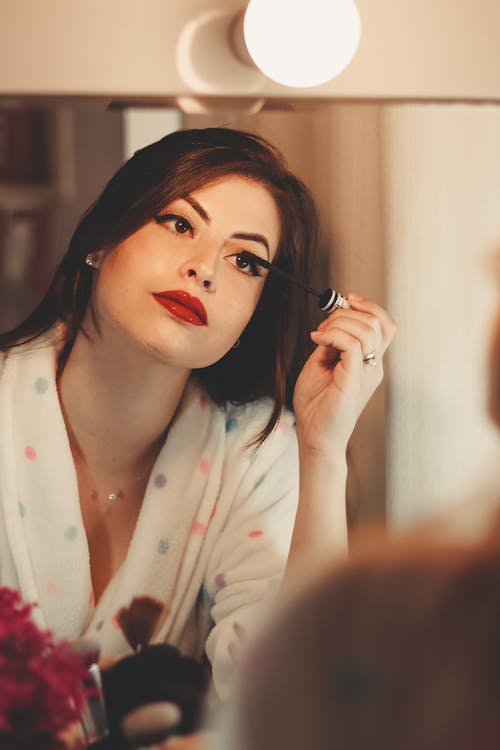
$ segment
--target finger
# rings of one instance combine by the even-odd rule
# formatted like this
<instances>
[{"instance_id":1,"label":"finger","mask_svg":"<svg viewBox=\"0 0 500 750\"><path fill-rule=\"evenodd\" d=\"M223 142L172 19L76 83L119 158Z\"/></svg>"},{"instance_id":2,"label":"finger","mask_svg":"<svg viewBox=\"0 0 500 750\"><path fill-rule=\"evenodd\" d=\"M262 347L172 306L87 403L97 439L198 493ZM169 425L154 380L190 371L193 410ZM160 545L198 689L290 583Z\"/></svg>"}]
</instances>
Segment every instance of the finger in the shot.
<instances>
[{"instance_id":1,"label":"finger","mask_svg":"<svg viewBox=\"0 0 500 750\"><path fill-rule=\"evenodd\" d=\"M363 313L354 313L348 312L339 316L330 322L327 326L317 328L323 333L327 331L336 329L341 330L359 340L361 344L362 351L365 355L372 351L381 351L382 335L379 321L369 314Z\"/></svg>"},{"instance_id":2,"label":"finger","mask_svg":"<svg viewBox=\"0 0 500 750\"><path fill-rule=\"evenodd\" d=\"M337 308L317 325L318 330L322 330L331 326L336 321L345 317L358 320L364 322L374 328L380 328L380 321L371 313L363 311L359 311L352 309Z\"/></svg>"},{"instance_id":3,"label":"finger","mask_svg":"<svg viewBox=\"0 0 500 750\"><path fill-rule=\"evenodd\" d=\"M371 366L367 366L359 340L342 331L336 329L326 331L316 331L311 333L312 340L326 352L336 352L336 358L327 354L324 361L326 365L333 369L339 358L348 372L352 374L359 373L362 369L365 374L369 374L375 382L380 383L383 377L384 368L381 357L377 356Z\"/></svg>"},{"instance_id":4,"label":"finger","mask_svg":"<svg viewBox=\"0 0 500 750\"><path fill-rule=\"evenodd\" d=\"M385 351L394 337L397 327L396 323L389 315L386 310L374 302L368 299L355 294L349 293L348 300L353 310L369 314L379 321L381 327L382 339L382 353Z\"/></svg>"},{"instance_id":5,"label":"finger","mask_svg":"<svg viewBox=\"0 0 500 750\"><path fill-rule=\"evenodd\" d=\"M346 369L352 372L363 369L363 355L360 340L343 331L335 328L324 331L315 331L311 333L311 337L316 344L332 351L337 360L339 355L342 363Z\"/></svg>"}]
</instances>

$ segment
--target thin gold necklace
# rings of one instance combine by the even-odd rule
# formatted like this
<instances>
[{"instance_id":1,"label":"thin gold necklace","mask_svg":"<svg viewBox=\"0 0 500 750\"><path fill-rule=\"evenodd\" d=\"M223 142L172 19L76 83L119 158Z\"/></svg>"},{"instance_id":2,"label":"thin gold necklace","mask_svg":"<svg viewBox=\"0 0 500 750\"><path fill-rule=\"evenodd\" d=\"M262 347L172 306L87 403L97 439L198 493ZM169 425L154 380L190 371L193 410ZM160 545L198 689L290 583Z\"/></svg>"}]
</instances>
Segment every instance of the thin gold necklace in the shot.
<instances>
[{"instance_id":1,"label":"thin gold necklace","mask_svg":"<svg viewBox=\"0 0 500 750\"><path fill-rule=\"evenodd\" d=\"M117 500L122 500L125 496L124 492L120 489L114 490L110 492L101 496L105 497L107 501L113 502ZM95 501L99 499L100 495L97 490L93 489L91 493L91 499Z\"/></svg>"},{"instance_id":2,"label":"thin gold necklace","mask_svg":"<svg viewBox=\"0 0 500 750\"><path fill-rule=\"evenodd\" d=\"M96 501L104 497L107 502L112 503L125 499L125 494L121 488L117 488L112 490L109 492L99 493L96 488L91 491L91 499ZM135 485L137 485L145 479L145 477L150 475L152 470L152 466L135 477Z\"/></svg>"}]
</instances>

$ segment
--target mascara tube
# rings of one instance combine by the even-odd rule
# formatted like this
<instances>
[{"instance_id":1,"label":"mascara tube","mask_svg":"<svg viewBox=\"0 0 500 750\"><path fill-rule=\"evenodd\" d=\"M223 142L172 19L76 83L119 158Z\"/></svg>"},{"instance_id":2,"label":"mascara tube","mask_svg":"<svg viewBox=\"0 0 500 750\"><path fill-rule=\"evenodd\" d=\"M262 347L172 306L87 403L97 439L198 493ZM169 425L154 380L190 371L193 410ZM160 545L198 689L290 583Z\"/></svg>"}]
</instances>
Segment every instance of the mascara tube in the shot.
<instances>
[{"instance_id":1,"label":"mascara tube","mask_svg":"<svg viewBox=\"0 0 500 750\"><path fill-rule=\"evenodd\" d=\"M329 288L322 293L318 302L318 307L323 311L329 314L330 313L337 308L350 309L350 306L346 299L338 292Z\"/></svg>"}]
</instances>

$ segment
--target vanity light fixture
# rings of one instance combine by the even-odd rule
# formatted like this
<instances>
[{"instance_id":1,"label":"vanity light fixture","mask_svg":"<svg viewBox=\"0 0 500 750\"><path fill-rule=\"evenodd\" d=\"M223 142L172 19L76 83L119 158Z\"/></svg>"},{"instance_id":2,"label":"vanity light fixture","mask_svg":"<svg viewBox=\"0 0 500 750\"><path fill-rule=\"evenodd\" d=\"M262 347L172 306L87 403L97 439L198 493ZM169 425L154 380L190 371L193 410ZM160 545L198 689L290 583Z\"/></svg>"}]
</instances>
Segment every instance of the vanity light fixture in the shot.
<instances>
[{"instance_id":1,"label":"vanity light fixture","mask_svg":"<svg viewBox=\"0 0 500 750\"><path fill-rule=\"evenodd\" d=\"M353 57L359 44L361 27L359 13L353 0L250 0L242 19L244 41L249 54L255 64L269 78L283 85L293 87L309 87L327 82L344 70Z\"/></svg>"},{"instance_id":2,"label":"vanity light fixture","mask_svg":"<svg viewBox=\"0 0 500 750\"><path fill-rule=\"evenodd\" d=\"M235 13L234 6L208 9L190 19L182 29L176 48L177 71L192 93L178 96L177 106L184 112L210 112L226 97L238 97L245 102L244 109L255 113L266 103L262 93L267 78L287 87L302 88L316 86L331 80L347 66L356 51L360 37L360 18L354 0L251 0Z\"/></svg>"}]
</instances>

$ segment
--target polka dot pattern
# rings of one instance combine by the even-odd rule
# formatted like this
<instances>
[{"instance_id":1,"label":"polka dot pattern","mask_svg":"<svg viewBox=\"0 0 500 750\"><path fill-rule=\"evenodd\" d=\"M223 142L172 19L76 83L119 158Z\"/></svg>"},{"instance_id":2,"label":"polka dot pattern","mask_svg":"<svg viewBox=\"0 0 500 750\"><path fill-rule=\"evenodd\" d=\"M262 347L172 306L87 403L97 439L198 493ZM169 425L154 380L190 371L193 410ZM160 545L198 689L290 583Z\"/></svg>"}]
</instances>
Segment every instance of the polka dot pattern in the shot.
<instances>
[{"instance_id":1,"label":"polka dot pattern","mask_svg":"<svg viewBox=\"0 0 500 750\"><path fill-rule=\"evenodd\" d=\"M203 459L204 460L201 460L199 465L199 469L201 473L207 475L210 471L210 464L207 460Z\"/></svg>"},{"instance_id":2,"label":"polka dot pattern","mask_svg":"<svg viewBox=\"0 0 500 750\"><path fill-rule=\"evenodd\" d=\"M215 585L220 589L225 587L226 583L225 577L224 573L218 573L215 577L214 582L215 580Z\"/></svg>"},{"instance_id":3,"label":"polka dot pattern","mask_svg":"<svg viewBox=\"0 0 500 750\"><path fill-rule=\"evenodd\" d=\"M161 489L165 487L167 483L167 480L165 474L161 473L159 473L155 476L154 481L154 486L159 489Z\"/></svg>"},{"instance_id":4,"label":"polka dot pattern","mask_svg":"<svg viewBox=\"0 0 500 750\"><path fill-rule=\"evenodd\" d=\"M255 489L259 487L261 485L265 478L265 474L261 474L256 480L253 487Z\"/></svg>"},{"instance_id":5,"label":"polka dot pattern","mask_svg":"<svg viewBox=\"0 0 500 750\"><path fill-rule=\"evenodd\" d=\"M23 518L24 518L26 513L26 509L23 503L19 501L18 505L19 513L22 519Z\"/></svg>"},{"instance_id":6,"label":"polka dot pattern","mask_svg":"<svg viewBox=\"0 0 500 750\"><path fill-rule=\"evenodd\" d=\"M118 613L116 613L112 616L111 620L112 624L115 629L120 629L120 626L118 618Z\"/></svg>"},{"instance_id":7,"label":"polka dot pattern","mask_svg":"<svg viewBox=\"0 0 500 750\"><path fill-rule=\"evenodd\" d=\"M34 447L30 445L27 445L24 450L25 456L28 460L32 461L36 459L37 455L36 451Z\"/></svg>"},{"instance_id":8,"label":"polka dot pattern","mask_svg":"<svg viewBox=\"0 0 500 750\"><path fill-rule=\"evenodd\" d=\"M201 587L201 596L203 604L209 609L211 609L214 603L214 601L205 587Z\"/></svg>"},{"instance_id":9,"label":"polka dot pattern","mask_svg":"<svg viewBox=\"0 0 500 750\"><path fill-rule=\"evenodd\" d=\"M251 538L257 538L263 535L264 532L261 530L253 530L248 533L248 537Z\"/></svg>"},{"instance_id":10,"label":"polka dot pattern","mask_svg":"<svg viewBox=\"0 0 500 750\"><path fill-rule=\"evenodd\" d=\"M281 418L278 423L277 428L279 431L283 432L287 432L290 428L290 424L285 418Z\"/></svg>"},{"instance_id":11,"label":"polka dot pattern","mask_svg":"<svg viewBox=\"0 0 500 750\"><path fill-rule=\"evenodd\" d=\"M73 525L69 525L66 529L64 533L64 535L65 539L69 541L73 541L76 539L78 532L77 527Z\"/></svg>"},{"instance_id":12,"label":"polka dot pattern","mask_svg":"<svg viewBox=\"0 0 500 750\"><path fill-rule=\"evenodd\" d=\"M48 389L49 384L47 379L42 377L39 377L35 382L35 390L38 394L42 395L46 393Z\"/></svg>"},{"instance_id":13,"label":"polka dot pattern","mask_svg":"<svg viewBox=\"0 0 500 750\"><path fill-rule=\"evenodd\" d=\"M238 423L237 419L233 418L229 418L226 422L226 428L225 426L226 433L228 433L238 428Z\"/></svg>"},{"instance_id":14,"label":"polka dot pattern","mask_svg":"<svg viewBox=\"0 0 500 750\"><path fill-rule=\"evenodd\" d=\"M162 555L167 553L170 545L168 539L164 538L161 538L158 542L157 548L158 554Z\"/></svg>"},{"instance_id":15,"label":"polka dot pattern","mask_svg":"<svg viewBox=\"0 0 500 750\"><path fill-rule=\"evenodd\" d=\"M102 628L104 624L104 620L100 620L96 625L95 628L98 633Z\"/></svg>"},{"instance_id":16,"label":"polka dot pattern","mask_svg":"<svg viewBox=\"0 0 500 750\"><path fill-rule=\"evenodd\" d=\"M192 526L191 530L193 535L198 536L203 536L206 530L206 526L202 522L196 521L195 521Z\"/></svg>"}]
</instances>

